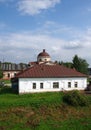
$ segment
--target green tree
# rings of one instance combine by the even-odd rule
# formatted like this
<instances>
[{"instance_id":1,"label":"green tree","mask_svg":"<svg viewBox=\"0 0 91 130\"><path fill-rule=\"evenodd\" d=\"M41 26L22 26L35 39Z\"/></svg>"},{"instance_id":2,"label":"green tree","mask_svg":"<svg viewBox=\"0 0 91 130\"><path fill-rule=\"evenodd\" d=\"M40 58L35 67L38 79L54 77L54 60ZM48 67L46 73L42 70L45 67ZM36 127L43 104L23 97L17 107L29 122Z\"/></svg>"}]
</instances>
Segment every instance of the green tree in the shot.
<instances>
[{"instance_id":1,"label":"green tree","mask_svg":"<svg viewBox=\"0 0 91 130\"><path fill-rule=\"evenodd\" d=\"M71 62L67 62L59 61L55 61L56 64L57 62L57 64L65 66L69 68L73 68L73 63Z\"/></svg>"},{"instance_id":2,"label":"green tree","mask_svg":"<svg viewBox=\"0 0 91 130\"><path fill-rule=\"evenodd\" d=\"M3 72L1 68L1 64L0 66L0 79L3 78Z\"/></svg>"},{"instance_id":3,"label":"green tree","mask_svg":"<svg viewBox=\"0 0 91 130\"><path fill-rule=\"evenodd\" d=\"M70 62L64 62L63 65L69 68L73 68L73 64Z\"/></svg>"},{"instance_id":4,"label":"green tree","mask_svg":"<svg viewBox=\"0 0 91 130\"><path fill-rule=\"evenodd\" d=\"M81 58L76 55L73 57L73 67L78 71L85 74L88 74L88 67L89 65L86 60Z\"/></svg>"}]
</instances>

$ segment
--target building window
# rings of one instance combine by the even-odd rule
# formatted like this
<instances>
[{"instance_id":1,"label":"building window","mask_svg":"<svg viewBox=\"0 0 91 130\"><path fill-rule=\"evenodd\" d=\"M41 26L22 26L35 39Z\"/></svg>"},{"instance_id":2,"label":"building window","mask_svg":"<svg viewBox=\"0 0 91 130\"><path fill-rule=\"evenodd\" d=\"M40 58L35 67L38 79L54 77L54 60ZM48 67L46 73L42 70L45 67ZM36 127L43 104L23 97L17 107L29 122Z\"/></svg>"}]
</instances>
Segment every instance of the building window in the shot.
<instances>
[{"instance_id":1,"label":"building window","mask_svg":"<svg viewBox=\"0 0 91 130\"><path fill-rule=\"evenodd\" d=\"M43 89L43 83L40 83L40 89Z\"/></svg>"},{"instance_id":2,"label":"building window","mask_svg":"<svg viewBox=\"0 0 91 130\"><path fill-rule=\"evenodd\" d=\"M68 88L71 88L71 82L68 82Z\"/></svg>"},{"instance_id":3,"label":"building window","mask_svg":"<svg viewBox=\"0 0 91 130\"><path fill-rule=\"evenodd\" d=\"M33 83L33 89L36 89L36 83Z\"/></svg>"},{"instance_id":4,"label":"building window","mask_svg":"<svg viewBox=\"0 0 91 130\"><path fill-rule=\"evenodd\" d=\"M14 73L14 76L16 76L16 73Z\"/></svg>"},{"instance_id":5,"label":"building window","mask_svg":"<svg viewBox=\"0 0 91 130\"><path fill-rule=\"evenodd\" d=\"M8 78L10 78L10 73L8 73Z\"/></svg>"},{"instance_id":6,"label":"building window","mask_svg":"<svg viewBox=\"0 0 91 130\"><path fill-rule=\"evenodd\" d=\"M39 59L40 63L42 60L43 59Z\"/></svg>"},{"instance_id":7,"label":"building window","mask_svg":"<svg viewBox=\"0 0 91 130\"><path fill-rule=\"evenodd\" d=\"M78 86L78 82L75 82L74 85L76 89Z\"/></svg>"},{"instance_id":8,"label":"building window","mask_svg":"<svg viewBox=\"0 0 91 130\"><path fill-rule=\"evenodd\" d=\"M53 88L59 88L59 82L54 82L53 84Z\"/></svg>"}]
</instances>

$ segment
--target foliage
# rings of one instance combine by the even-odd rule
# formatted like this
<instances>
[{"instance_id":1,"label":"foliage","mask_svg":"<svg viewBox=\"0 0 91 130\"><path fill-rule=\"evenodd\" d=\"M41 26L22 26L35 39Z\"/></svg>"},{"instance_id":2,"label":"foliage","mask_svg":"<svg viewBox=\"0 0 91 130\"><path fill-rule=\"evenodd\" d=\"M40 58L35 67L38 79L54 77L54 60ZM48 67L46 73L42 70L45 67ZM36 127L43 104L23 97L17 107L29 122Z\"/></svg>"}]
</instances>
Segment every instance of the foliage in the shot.
<instances>
[{"instance_id":1,"label":"foliage","mask_svg":"<svg viewBox=\"0 0 91 130\"><path fill-rule=\"evenodd\" d=\"M63 65L69 68L73 68L73 64L70 62L61 62L61 65Z\"/></svg>"},{"instance_id":2,"label":"foliage","mask_svg":"<svg viewBox=\"0 0 91 130\"><path fill-rule=\"evenodd\" d=\"M63 101L70 105L75 106L88 106L89 104L89 102L86 96L82 95L79 91L75 90L68 92L63 96Z\"/></svg>"},{"instance_id":3,"label":"foliage","mask_svg":"<svg viewBox=\"0 0 91 130\"><path fill-rule=\"evenodd\" d=\"M89 65L86 60L81 58L76 55L73 57L73 67L78 71L85 74L88 74L88 67Z\"/></svg>"},{"instance_id":4,"label":"foliage","mask_svg":"<svg viewBox=\"0 0 91 130\"><path fill-rule=\"evenodd\" d=\"M54 62L60 65L63 65L69 68L73 68L73 63L71 62L66 62L60 61L62 62L58 61L56 61Z\"/></svg>"},{"instance_id":5,"label":"foliage","mask_svg":"<svg viewBox=\"0 0 91 130\"><path fill-rule=\"evenodd\" d=\"M1 64L0 66L0 80L3 76L3 72L1 68Z\"/></svg>"},{"instance_id":6,"label":"foliage","mask_svg":"<svg viewBox=\"0 0 91 130\"><path fill-rule=\"evenodd\" d=\"M72 62L66 62L60 61L62 62L58 61L56 61L54 62L60 65L63 65L69 68L74 68L78 71L85 74L88 74L88 67L89 65L86 60L81 58L76 55L73 57L73 58Z\"/></svg>"}]
</instances>

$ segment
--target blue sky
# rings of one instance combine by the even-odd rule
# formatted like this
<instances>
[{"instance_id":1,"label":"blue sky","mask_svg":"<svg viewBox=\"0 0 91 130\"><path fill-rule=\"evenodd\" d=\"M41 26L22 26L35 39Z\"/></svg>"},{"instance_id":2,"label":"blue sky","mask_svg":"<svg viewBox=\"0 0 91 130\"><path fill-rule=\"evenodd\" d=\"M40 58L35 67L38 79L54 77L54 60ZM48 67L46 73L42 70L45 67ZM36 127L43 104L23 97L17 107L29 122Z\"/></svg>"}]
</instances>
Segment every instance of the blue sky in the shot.
<instances>
[{"instance_id":1,"label":"blue sky","mask_svg":"<svg viewBox=\"0 0 91 130\"><path fill-rule=\"evenodd\" d=\"M90 66L91 66L91 17L91 0L0 0L0 60L3 61L7 61L19 63L19 62L23 62L27 63L31 61L35 61L38 53L42 51L44 48L50 55L52 60L55 61L55 60L67 62L65 61L71 61L75 54L84 59L86 59Z\"/></svg>"}]
</instances>

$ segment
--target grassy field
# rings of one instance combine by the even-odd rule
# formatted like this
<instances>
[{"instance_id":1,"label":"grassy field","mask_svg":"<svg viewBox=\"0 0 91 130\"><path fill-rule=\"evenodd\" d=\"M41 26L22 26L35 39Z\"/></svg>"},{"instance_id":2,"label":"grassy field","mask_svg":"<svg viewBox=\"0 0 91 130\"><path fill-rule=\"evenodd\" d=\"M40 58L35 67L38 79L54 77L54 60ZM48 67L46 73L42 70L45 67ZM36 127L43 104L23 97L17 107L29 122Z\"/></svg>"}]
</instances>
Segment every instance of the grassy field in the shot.
<instances>
[{"instance_id":1,"label":"grassy field","mask_svg":"<svg viewBox=\"0 0 91 130\"><path fill-rule=\"evenodd\" d=\"M63 103L63 97L64 93L60 92L50 93L29 94L22 95L14 94L11 89L12 88L1 88L0 91L0 130L42 130L91 130L91 105L90 105L86 107L76 107L68 106L67 104ZM87 95L90 102L91 104L91 95Z\"/></svg>"},{"instance_id":2,"label":"grassy field","mask_svg":"<svg viewBox=\"0 0 91 130\"><path fill-rule=\"evenodd\" d=\"M0 81L5 83L6 84L11 84L11 80L7 80L1 79Z\"/></svg>"}]
</instances>

